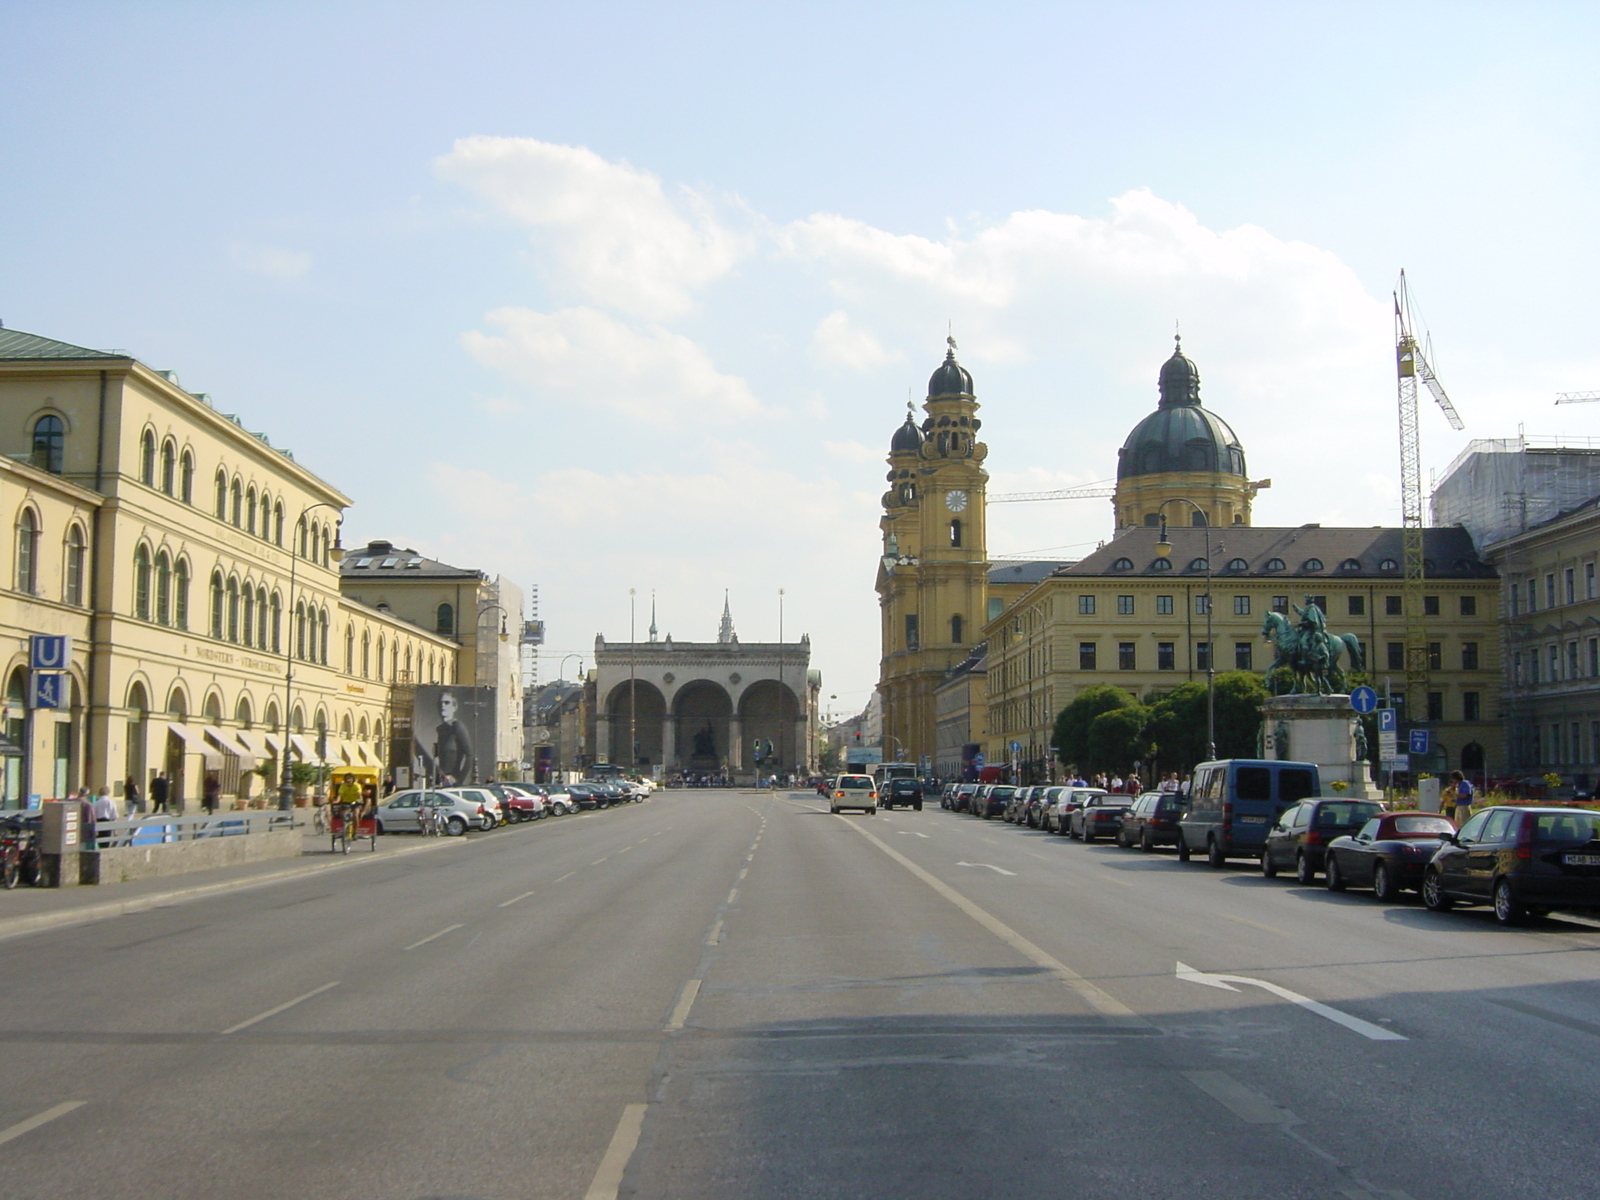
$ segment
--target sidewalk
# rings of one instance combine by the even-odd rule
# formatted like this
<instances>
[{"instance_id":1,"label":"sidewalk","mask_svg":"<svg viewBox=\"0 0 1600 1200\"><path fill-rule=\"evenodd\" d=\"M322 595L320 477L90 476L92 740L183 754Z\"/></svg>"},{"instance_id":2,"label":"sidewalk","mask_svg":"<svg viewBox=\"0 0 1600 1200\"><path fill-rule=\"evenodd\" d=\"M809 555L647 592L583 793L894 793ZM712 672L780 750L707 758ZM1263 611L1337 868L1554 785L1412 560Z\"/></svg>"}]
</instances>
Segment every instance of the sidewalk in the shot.
<instances>
[{"instance_id":1,"label":"sidewalk","mask_svg":"<svg viewBox=\"0 0 1600 1200\"><path fill-rule=\"evenodd\" d=\"M311 832L309 823L303 827L303 844L300 858L284 858L117 884L55 888L19 887L11 891L0 891L0 940L40 930L90 922L204 896L378 862L466 844L467 838L426 839L396 835L379 838L374 852L367 842L353 843L348 855L333 854L328 836Z\"/></svg>"}]
</instances>

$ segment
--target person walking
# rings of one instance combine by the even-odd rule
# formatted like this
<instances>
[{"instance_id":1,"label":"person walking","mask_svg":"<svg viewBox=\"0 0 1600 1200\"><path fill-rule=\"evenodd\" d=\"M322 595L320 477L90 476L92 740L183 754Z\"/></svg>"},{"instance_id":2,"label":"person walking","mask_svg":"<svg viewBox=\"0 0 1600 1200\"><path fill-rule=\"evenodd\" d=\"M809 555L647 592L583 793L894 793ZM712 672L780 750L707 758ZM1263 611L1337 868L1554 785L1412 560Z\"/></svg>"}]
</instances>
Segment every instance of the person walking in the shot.
<instances>
[{"instance_id":1,"label":"person walking","mask_svg":"<svg viewBox=\"0 0 1600 1200\"><path fill-rule=\"evenodd\" d=\"M216 775L206 775L203 788L203 806L206 812L213 815L217 813L220 803L221 787Z\"/></svg>"},{"instance_id":2,"label":"person walking","mask_svg":"<svg viewBox=\"0 0 1600 1200\"><path fill-rule=\"evenodd\" d=\"M138 783L132 775L126 779L124 786L124 795L126 815L130 818L143 813L144 807Z\"/></svg>"},{"instance_id":3,"label":"person walking","mask_svg":"<svg viewBox=\"0 0 1600 1200\"><path fill-rule=\"evenodd\" d=\"M1450 777L1450 796L1454 804L1454 818L1458 827L1466 821L1471 813L1471 807L1474 797L1473 785L1465 777L1462 771L1456 769Z\"/></svg>"},{"instance_id":4,"label":"person walking","mask_svg":"<svg viewBox=\"0 0 1600 1200\"><path fill-rule=\"evenodd\" d=\"M158 772L152 780L149 789L149 794L153 813L159 813L166 814L170 813L169 805L170 783L164 772Z\"/></svg>"}]
</instances>

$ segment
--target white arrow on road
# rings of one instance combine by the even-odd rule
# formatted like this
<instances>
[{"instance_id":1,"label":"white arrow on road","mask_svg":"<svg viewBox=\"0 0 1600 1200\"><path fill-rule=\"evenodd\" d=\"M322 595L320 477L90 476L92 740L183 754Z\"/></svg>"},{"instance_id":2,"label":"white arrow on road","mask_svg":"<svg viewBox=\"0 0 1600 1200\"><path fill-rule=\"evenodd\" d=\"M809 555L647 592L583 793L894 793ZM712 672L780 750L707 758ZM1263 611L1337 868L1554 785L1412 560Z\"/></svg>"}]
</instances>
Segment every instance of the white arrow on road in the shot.
<instances>
[{"instance_id":1,"label":"white arrow on road","mask_svg":"<svg viewBox=\"0 0 1600 1200\"><path fill-rule=\"evenodd\" d=\"M1017 873L997 867L991 864L983 863L977 863L959 862L955 865L965 867L983 867L1007 876L1015 876Z\"/></svg>"},{"instance_id":2,"label":"white arrow on road","mask_svg":"<svg viewBox=\"0 0 1600 1200\"><path fill-rule=\"evenodd\" d=\"M1232 975L1204 973L1179 961L1176 965L1176 977L1180 980L1234 992L1240 990L1233 984L1243 984L1259 988L1308 1010L1313 1013L1375 1041L1402 1041L1408 1039L1402 1035L1360 1019L1268 981Z\"/></svg>"}]
</instances>

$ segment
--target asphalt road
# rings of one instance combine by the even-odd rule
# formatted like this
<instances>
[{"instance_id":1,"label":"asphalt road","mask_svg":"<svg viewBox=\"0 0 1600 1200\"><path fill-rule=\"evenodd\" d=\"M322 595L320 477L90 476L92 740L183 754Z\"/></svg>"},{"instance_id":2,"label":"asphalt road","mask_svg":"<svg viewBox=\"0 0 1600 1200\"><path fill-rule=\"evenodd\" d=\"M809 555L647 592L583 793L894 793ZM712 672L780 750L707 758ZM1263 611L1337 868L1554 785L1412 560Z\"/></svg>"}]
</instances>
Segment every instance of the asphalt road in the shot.
<instances>
[{"instance_id":1,"label":"asphalt road","mask_svg":"<svg viewBox=\"0 0 1600 1200\"><path fill-rule=\"evenodd\" d=\"M1196 865L928 810L831 817L809 795L667 791L645 804L439 844L435 851L0 942L0 1195L77 1197L692 1198L1194 1197L1457 1200L1592 1197L1600 1174L1600 1144L1590 1129L1600 1037L1600 927L1561 918L1503 931L1486 912L1442 914Z\"/></svg>"}]
</instances>

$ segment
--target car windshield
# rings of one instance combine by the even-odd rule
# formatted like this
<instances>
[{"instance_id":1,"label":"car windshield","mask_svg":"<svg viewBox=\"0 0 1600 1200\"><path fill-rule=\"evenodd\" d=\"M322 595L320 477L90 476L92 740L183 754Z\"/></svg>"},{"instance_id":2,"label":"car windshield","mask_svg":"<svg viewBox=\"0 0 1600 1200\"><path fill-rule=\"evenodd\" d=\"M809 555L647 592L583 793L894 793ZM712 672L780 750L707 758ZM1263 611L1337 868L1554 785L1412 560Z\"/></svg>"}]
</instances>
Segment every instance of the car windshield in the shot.
<instances>
[{"instance_id":1,"label":"car windshield","mask_svg":"<svg viewBox=\"0 0 1600 1200\"><path fill-rule=\"evenodd\" d=\"M842 776L839 781L839 787L846 787L855 788L862 787L872 787L872 781L869 777L863 776Z\"/></svg>"},{"instance_id":2,"label":"car windshield","mask_svg":"<svg viewBox=\"0 0 1600 1200\"><path fill-rule=\"evenodd\" d=\"M1353 828L1380 814L1383 810L1379 803L1347 801L1343 802L1324 803L1319 808L1315 824L1319 828Z\"/></svg>"},{"instance_id":3,"label":"car windshield","mask_svg":"<svg viewBox=\"0 0 1600 1200\"><path fill-rule=\"evenodd\" d=\"M1600 814L1585 812L1545 813L1537 815L1534 824L1534 841L1542 843L1583 844L1600 839Z\"/></svg>"},{"instance_id":4,"label":"car windshield","mask_svg":"<svg viewBox=\"0 0 1600 1200\"><path fill-rule=\"evenodd\" d=\"M1438 816L1408 815L1395 817L1393 824L1394 833L1398 836L1429 836L1454 832L1454 826L1448 819Z\"/></svg>"}]
</instances>

